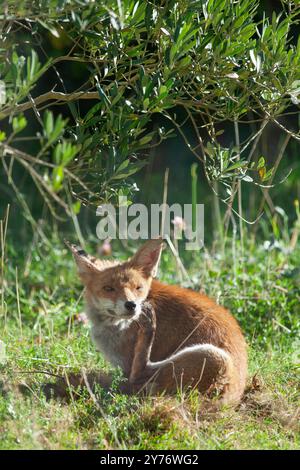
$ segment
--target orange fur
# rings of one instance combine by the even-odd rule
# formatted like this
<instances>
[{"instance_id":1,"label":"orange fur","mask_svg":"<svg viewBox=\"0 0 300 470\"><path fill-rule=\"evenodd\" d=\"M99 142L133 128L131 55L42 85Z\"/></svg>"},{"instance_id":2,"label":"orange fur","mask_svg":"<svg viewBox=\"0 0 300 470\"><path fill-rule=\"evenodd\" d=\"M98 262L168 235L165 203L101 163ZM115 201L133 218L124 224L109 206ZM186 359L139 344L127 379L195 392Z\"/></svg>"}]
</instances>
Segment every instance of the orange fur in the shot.
<instances>
[{"instance_id":1,"label":"orange fur","mask_svg":"<svg viewBox=\"0 0 300 470\"><path fill-rule=\"evenodd\" d=\"M219 390L224 401L235 402L240 399L245 387L247 368L247 357L245 340L238 324L230 312L206 296L191 290L172 285L167 285L152 279L158 266L162 245L162 240L150 240L141 248L131 260L121 264L113 262L103 263L84 254L75 247L71 248L78 266L80 276L86 288L87 311L92 323L92 334L95 344L113 364L121 366L128 380L128 387L133 392L145 388L153 393L166 391L172 393L179 387L188 387L197 388L205 394L213 390ZM128 301L130 306L134 305L136 310L127 312Z\"/></svg>"}]
</instances>

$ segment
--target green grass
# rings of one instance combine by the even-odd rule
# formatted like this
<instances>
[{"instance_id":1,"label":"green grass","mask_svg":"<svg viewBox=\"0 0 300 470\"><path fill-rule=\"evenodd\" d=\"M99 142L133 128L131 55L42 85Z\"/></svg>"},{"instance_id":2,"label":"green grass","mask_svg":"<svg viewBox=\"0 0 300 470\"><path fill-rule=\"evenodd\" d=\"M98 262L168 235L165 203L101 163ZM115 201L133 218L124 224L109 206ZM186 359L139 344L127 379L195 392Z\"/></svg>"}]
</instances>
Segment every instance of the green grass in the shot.
<instances>
[{"instance_id":1,"label":"green grass","mask_svg":"<svg viewBox=\"0 0 300 470\"><path fill-rule=\"evenodd\" d=\"M299 325L300 321L299 308L300 302L299 275L300 247L288 253L285 244L269 251L261 244L248 240L242 257L239 245L229 243L225 250L226 255L202 252L186 263L190 278L182 283L206 292L231 309L240 322L247 336L250 357L248 388L240 406L235 410L226 408L214 413L208 411L200 396L195 392L188 396L166 397L129 397L116 393L108 394L99 389L96 403L86 390L78 400L67 403L46 400L42 392L42 385L54 379L50 374L63 375L69 371L109 367L91 345L88 328L77 320L77 314L83 311L80 286L71 254L53 237L50 247L34 245L25 254L8 243L6 247L6 260L3 279L5 312L0 316L0 338L7 348L5 358L0 354L0 449L184 449L295 449L300 447L299 419L300 389L299 370L300 356ZM160 278L168 282L178 282L176 263L167 250L163 255ZM119 250L115 248L114 256L120 256ZM18 267L18 282L16 283L16 267Z\"/></svg>"}]
</instances>

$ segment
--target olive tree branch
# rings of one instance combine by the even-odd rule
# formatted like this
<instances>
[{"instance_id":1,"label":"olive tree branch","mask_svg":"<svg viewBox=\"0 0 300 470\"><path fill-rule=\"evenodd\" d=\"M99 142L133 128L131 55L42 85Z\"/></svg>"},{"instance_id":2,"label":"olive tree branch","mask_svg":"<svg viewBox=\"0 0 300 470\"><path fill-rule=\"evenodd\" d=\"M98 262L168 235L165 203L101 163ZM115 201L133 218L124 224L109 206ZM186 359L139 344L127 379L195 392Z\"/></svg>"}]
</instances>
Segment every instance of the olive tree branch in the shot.
<instances>
[{"instance_id":1,"label":"olive tree branch","mask_svg":"<svg viewBox=\"0 0 300 470\"><path fill-rule=\"evenodd\" d=\"M22 112L35 107L50 100L67 102L79 100L81 99L88 100L94 99L95 100L99 99L99 95L97 91L93 92L82 92L66 93L50 91L37 97L33 98L26 102L18 105L11 106L3 110L0 114L0 119L3 119L7 117L13 112L14 114Z\"/></svg>"}]
</instances>

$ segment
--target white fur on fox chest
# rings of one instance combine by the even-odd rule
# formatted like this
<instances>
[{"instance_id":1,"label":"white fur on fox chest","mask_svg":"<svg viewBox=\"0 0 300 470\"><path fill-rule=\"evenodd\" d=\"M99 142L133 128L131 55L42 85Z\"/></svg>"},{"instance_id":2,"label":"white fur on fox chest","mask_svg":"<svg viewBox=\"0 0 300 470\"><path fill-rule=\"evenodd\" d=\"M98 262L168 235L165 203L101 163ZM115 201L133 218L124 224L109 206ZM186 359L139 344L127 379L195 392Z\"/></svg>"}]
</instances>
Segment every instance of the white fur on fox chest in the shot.
<instances>
[{"instance_id":1,"label":"white fur on fox chest","mask_svg":"<svg viewBox=\"0 0 300 470\"><path fill-rule=\"evenodd\" d=\"M133 322L128 320L121 320L115 324L103 322L95 323L92 324L91 335L93 341L96 347L112 365L121 367L126 373L126 364L128 360L128 357L124 357L124 346L125 343L128 349L128 343L131 343L133 350L135 337L134 333Z\"/></svg>"},{"instance_id":2,"label":"white fur on fox chest","mask_svg":"<svg viewBox=\"0 0 300 470\"><path fill-rule=\"evenodd\" d=\"M104 355L105 359L113 365L121 367L126 374L130 372L128 369L128 363L132 357L136 338L136 331L137 325L135 321L138 318L140 311L133 317L129 319L119 318L116 313L113 317L109 310L116 311L116 306L112 305L111 301L102 299L100 300L92 297L86 305L86 312L91 324L91 337L97 349Z\"/></svg>"}]
</instances>

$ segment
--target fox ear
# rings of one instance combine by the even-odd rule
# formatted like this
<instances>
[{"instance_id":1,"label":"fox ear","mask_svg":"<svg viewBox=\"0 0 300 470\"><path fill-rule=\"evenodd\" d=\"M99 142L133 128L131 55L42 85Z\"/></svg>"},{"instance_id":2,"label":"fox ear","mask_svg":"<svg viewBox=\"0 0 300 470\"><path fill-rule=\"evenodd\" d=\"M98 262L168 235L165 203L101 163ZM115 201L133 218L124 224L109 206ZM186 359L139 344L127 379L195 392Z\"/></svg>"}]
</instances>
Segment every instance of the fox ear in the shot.
<instances>
[{"instance_id":1,"label":"fox ear","mask_svg":"<svg viewBox=\"0 0 300 470\"><path fill-rule=\"evenodd\" d=\"M119 262L112 260L103 260L93 257L89 255L81 248L66 241L64 242L68 247L72 253L75 261L77 265L79 274L83 282L86 283L89 278L93 275L101 272L109 268L120 264Z\"/></svg>"},{"instance_id":2,"label":"fox ear","mask_svg":"<svg viewBox=\"0 0 300 470\"><path fill-rule=\"evenodd\" d=\"M163 240L160 238L157 239L149 240L141 247L133 257L129 263L134 267L141 269L147 276L152 277L156 276L162 250L163 246Z\"/></svg>"},{"instance_id":3,"label":"fox ear","mask_svg":"<svg viewBox=\"0 0 300 470\"><path fill-rule=\"evenodd\" d=\"M65 241L66 244L71 251L78 268L79 274L82 280L85 281L87 276L94 274L100 271L99 267L96 263L97 260L88 255L83 249L75 245L69 243Z\"/></svg>"}]
</instances>

